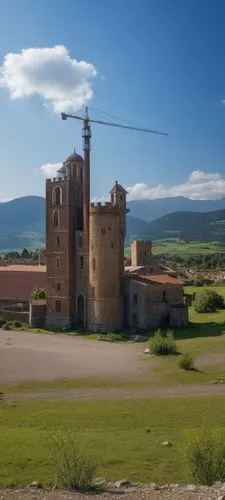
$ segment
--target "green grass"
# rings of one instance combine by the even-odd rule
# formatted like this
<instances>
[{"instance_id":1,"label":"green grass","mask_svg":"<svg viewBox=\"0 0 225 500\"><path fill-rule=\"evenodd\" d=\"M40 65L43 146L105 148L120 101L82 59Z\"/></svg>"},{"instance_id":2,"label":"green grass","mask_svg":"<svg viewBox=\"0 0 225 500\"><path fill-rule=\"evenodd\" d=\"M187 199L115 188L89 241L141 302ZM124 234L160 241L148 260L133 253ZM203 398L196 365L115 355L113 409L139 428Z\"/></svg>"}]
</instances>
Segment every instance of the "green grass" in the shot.
<instances>
[{"instance_id":1,"label":"green grass","mask_svg":"<svg viewBox=\"0 0 225 500\"><path fill-rule=\"evenodd\" d=\"M186 437L188 430L201 427L203 419L211 429L217 427L225 429L225 398L213 398L190 398L169 400L107 401L100 401L72 403L58 402L33 402L10 406L5 404L1 405L0 436L0 468L1 472L0 481L0 487L9 485L24 486L35 480L41 481L46 485L54 484L53 464L49 452L48 440L51 435L57 436L67 429L76 434L81 444L85 446L88 452L96 456L100 463L99 474L110 480L125 478L136 481L167 483L168 482L186 482L184 466L180 456L179 449ZM162 447L161 443L166 440L171 441L173 446L168 448Z\"/></svg>"},{"instance_id":2,"label":"green grass","mask_svg":"<svg viewBox=\"0 0 225 500\"><path fill-rule=\"evenodd\" d=\"M167 238L169 239L153 241L153 253L154 255L166 253L171 255L176 254L182 256L191 256L197 254L202 254L221 253L224 249L219 242L199 242L193 241L187 242L180 240L176 238Z\"/></svg>"}]
</instances>

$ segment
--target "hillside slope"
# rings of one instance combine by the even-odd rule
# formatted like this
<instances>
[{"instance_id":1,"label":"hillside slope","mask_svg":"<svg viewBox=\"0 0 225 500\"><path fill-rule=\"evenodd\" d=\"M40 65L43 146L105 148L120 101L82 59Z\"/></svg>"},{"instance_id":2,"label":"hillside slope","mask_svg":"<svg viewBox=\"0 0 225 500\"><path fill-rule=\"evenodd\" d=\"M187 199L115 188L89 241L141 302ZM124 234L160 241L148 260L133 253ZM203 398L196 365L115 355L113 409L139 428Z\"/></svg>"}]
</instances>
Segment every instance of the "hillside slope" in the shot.
<instances>
[{"instance_id":1,"label":"hillside slope","mask_svg":"<svg viewBox=\"0 0 225 500\"><path fill-rule=\"evenodd\" d=\"M133 216L129 214L127 217L127 235L126 239L128 243L135 239L151 239L156 240L174 237L179 237L183 239L195 241L225 241L225 209L208 212L195 212L179 211L165 215L153 221L149 222ZM45 199L37 196L28 196L0 204L0 250L10 249L35 248L44 246L45 242Z\"/></svg>"},{"instance_id":2,"label":"hillside slope","mask_svg":"<svg viewBox=\"0 0 225 500\"><path fill-rule=\"evenodd\" d=\"M28 197L23 197L4 203L0 203L0 249L5 249L31 247L40 247L44 245L45 219L45 200L43 197L33 196L26 196Z\"/></svg>"},{"instance_id":3,"label":"hillside slope","mask_svg":"<svg viewBox=\"0 0 225 500\"><path fill-rule=\"evenodd\" d=\"M223 210L203 213L193 212L178 212L166 215L148 224L148 229L147 233L149 238L154 239L162 239L166 238L177 237L191 241L218 241L225 242L225 209Z\"/></svg>"},{"instance_id":4,"label":"hillside slope","mask_svg":"<svg viewBox=\"0 0 225 500\"><path fill-rule=\"evenodd\" d=\"M144 220L149 222L170 213L179 212L189 211L196 212L206 212L220 210L225 209L225 198L218 200L193 200L179 196L181 197L159 199L149 200L136 200L128 202L128 207L130 210L130 215Z\"/></svg>"}]
</instances>

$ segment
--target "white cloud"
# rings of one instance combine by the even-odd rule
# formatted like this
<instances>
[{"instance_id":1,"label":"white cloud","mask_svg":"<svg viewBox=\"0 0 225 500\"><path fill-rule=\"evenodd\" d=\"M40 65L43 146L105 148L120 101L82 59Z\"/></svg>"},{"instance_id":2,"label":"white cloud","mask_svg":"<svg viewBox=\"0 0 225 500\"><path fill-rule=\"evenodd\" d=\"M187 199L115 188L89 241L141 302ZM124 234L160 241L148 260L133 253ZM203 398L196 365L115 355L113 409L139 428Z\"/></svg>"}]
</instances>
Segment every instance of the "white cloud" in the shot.
<instances>
[{"instance_id":1,"label":"white cloud","mask_svg":"<svg viewBox=\"0 0 225 500\"><path fill-rule=\"evenodd\" d=\"M151 187L144 183L138 183L133 186L127 188L129 200L151 199L183 196L194 200L201 199L218 199L225 196L225 179L218 173L206 173L203 171L197 170L192 172L186 182L182 184L177 184L167 187L161 184L155 187Z\"/></svg>"},{"instance_id":2,"label":"white cloud","mask_svg":"<svg viewBox=\"0 0 225 500\"><path fill-rule=\"evenodd\" d=\"M97 76L97 71L93 65L85 61L78 61L70 57L67 48L62 45L58 45L48 48L32 48L24 49L18 53L8 53L5 57L2 65L0 68L0 87L7 88L9 91L11 99L17 99L36 94L42 97L47 105L50 103L55 113L76 111L91 99L93 94L92 87L92 81Z\"/></svg>"},{"instance_id":3,"label":"white cloud","mask_svg":"<svg viewBox=\"0 0 225 500\"><path fill-rule=\"evenodd\" d=\"M62 163L46 163L41 166L40 169L45 176L45 177L50 178L55 177L57 173L57 172L62 165Z\"/></svg>"}]
</instances>

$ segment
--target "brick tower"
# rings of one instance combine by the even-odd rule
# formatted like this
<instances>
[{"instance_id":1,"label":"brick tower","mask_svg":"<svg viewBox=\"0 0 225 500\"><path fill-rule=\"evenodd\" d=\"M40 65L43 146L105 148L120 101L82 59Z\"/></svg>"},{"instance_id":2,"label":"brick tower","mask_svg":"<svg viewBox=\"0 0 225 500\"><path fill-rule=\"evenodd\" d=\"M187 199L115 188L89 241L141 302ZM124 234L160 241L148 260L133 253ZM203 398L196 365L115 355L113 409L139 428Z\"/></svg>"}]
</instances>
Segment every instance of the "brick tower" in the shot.
<instances>
[{"instance_id":1,"label":"brick tower","mask_svg":"<svg viewBox=\"0 0 225 500\"><path fill-rule=\"evenodd\" d=\"M85 269L85 265L83 235L83 171L84 165L83 158L75 152L67 158L59 170L56 178L46 180L46 250L47 272L47 316L46 323L49 328L54 327L68 328L77 323L85 323L85 305L86 295L85 284L87 280Z\"/></svg>"},{"instance_id":2,"label":"brick tower","mask_svg":"<svg viewBox=\"0 0 225 500\"><path fill-rule=\"evenodd\" d=\"M151 240L147 241L141 240L134 240L131 244L131 265L134 266L147 266L152 264L152 244Z\"/></svg>"},{"instance_id":3,"label":"brick tower","mask_svg":"<svg viewBox=\"0 0 225 500\"><path fill-rule=\"evenodd\" d=\"M111 203L114 205L118 205L121 214L120 221L120 225L119 232L120 236L119 240L120 250L120 276L122 277L124 274L124 247L126 232L126 215L129 211L130 210L126 208L126 199L127 191L116 181L111 191L110 190L111 198Z\"/></svg>"},{"instance_id":4,"label":"brick tower","mask_svg":"<svg viewBox=\"0 0 225 500\"><path fill-rule=\"evenodd\" d=\"M104 332L121 329L122 325L121 290L120 289L120 237L121 219L122 215L119 205L108 202L103 205L99 203L96 205L92 203L90 209L90 237L89 262L89 329L93 331L99 331Z\"/></svg>"}]
</instances>

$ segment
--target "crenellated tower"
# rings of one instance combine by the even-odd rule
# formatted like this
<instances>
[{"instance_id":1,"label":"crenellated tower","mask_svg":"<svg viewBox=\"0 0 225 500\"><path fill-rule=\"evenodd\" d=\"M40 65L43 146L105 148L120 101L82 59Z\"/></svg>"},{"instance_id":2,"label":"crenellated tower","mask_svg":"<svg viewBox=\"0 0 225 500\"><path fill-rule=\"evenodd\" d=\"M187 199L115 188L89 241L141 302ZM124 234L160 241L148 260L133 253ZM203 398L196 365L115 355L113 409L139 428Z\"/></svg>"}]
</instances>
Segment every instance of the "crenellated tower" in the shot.
<instances>
[{"instance_id":1,"label":"crenellated tower","mask_svg":"<svg viewBox=\"0 0 225 500\"><path fill-rule=\"evenodd\" d=\"M108 202L103 205L99 203L96 205L92 203L90 207L90 236L89 259L89 322L88 326L90 330L104 332L121 329L122 325L121 295L120 286L120 265L121 249L120 245L121 237L120 231L121 225L121 211L119 205Z\"/></svg>"}]
</instances>

